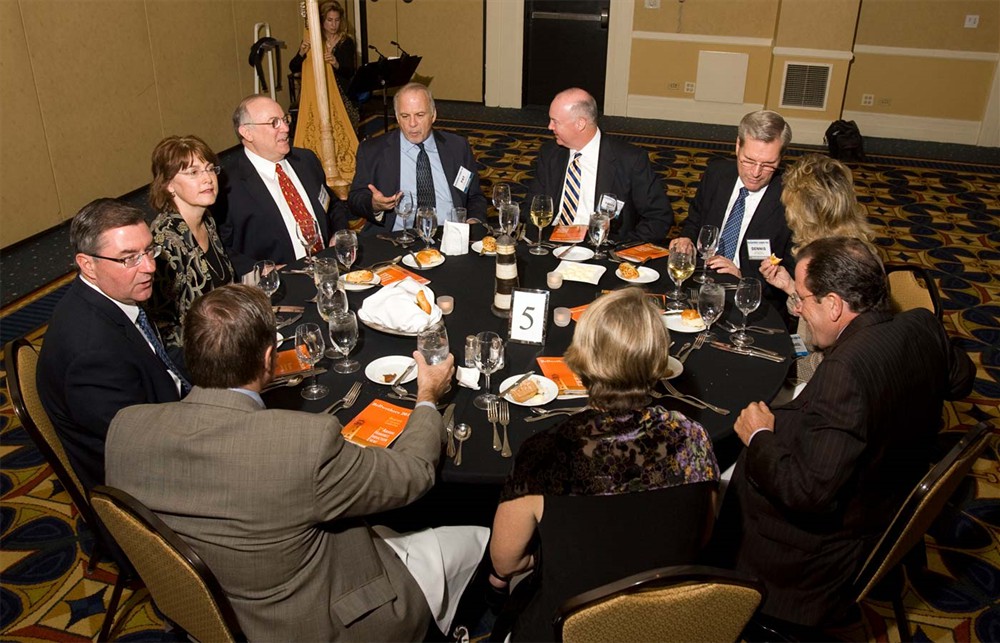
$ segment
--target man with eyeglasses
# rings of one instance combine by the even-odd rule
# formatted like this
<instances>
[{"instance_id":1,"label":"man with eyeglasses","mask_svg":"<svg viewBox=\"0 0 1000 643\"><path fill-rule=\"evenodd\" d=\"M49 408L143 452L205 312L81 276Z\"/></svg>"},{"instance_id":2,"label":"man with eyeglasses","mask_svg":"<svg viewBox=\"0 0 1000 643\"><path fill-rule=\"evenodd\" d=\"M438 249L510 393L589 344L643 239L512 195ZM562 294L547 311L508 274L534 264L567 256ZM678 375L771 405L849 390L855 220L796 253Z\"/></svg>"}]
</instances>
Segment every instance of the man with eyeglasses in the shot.
<instances>
[{"instance_id":1,"label":"man with eyeglasses","mask_svg":"<svg viewBox=\"0 0 1000 643\"><path fill-rule=\"evenodd\" d=\"M72 220L70 234L80 274L57 305L46 332L37 370L37 386L41 402L64 446L73 469L86 489L105 482L104 454L106 433L113 417L120 409L134 404L176 401L190 388L182 369L168 356L159 335L140 306L151 297L156 256L160 253L140 210L116 200L104 198L84 206Z\"/></svg>"},{"instance_id":2,"label":"man with eyeglasses","mask_svg":"<svg viewBox=\"0 0 1000 643\"><path fill-rule=\"evenodd\" d=\"M219 203L213 211L219 223L219 232L233 265L239 274L249 273L256 261L271 260L279 264L288 264L325 248L334 232L347 227L347 206L327 187L325 173L317 156L311 150L291 147L289 127L291 119L277 102L264 95L252 95L242 101L233 113L233 127L245 150L224 160Z\"/></svg>"}]
</instances>

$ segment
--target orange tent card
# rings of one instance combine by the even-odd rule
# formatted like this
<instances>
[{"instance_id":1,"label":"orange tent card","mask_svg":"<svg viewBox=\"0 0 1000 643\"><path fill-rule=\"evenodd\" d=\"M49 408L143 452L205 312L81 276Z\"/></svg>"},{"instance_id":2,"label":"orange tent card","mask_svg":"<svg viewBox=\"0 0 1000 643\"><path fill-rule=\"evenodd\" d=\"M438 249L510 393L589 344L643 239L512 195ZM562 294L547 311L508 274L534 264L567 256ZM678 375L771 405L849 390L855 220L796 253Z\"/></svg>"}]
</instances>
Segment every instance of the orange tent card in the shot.
<instances>
[{"instance_id":1,"label":"orange tent card","mask_svg":"<svg viewBox=\"0 0 1000 643\"><path fill-rule=\"evenodd\" d=\"M640 245L617 251L619 256L632 261L641 262L650 259L655 259L670 255L669 250L660 246L650 243L645 243Z\"/></svg>"},{"instance_id":2,"label":"orange tent card","mask_svg":"<svg viewBox=\"0 0 1000 643\"><path fill-rule=\"evenodd\" d=\"M544 376L556 383L559 388L559 395L565 395L586 394L585 386L576 373L569 368L562 357L538 357L536 360Z\"/></svg>"},{"instance_id":3,"label":"orange tent card","mask_svg":"<svg viewBox=\"0 0 1000 643\"><path fill-rule=\"evenodd\" d=\"M278 352L277 357L277 363L275 371L275 377L284 376L301 372L311 370L310 365L301 361L298 357L294 348Z\"/></svg>"},{"instance_id":4,"label":"orange tent card","mask_svg":"<svg viewBox=\"0 0 1000 643\"><path fill-rule=\"evenodd\" d=\"M585 310L588 308L589 304L586 304L570 308L571 316L572 321L579 321L580 318Z\"/></svg>"},{"instance_id":5,"label":"orange tent card","mask_svg":"<svg viewBox=\"0 0 1000 643\"><path fill-rule=\"evenodd\" d=\"M428 279L399 266L395 265L391 265L377 271L381 281L380 282L382 286L387 286L393 283L404 280L408 277L423 285L430 283Z\"/></svg>"},{"instance_id":6,"label":"orange tent card","mask_svg":"<svg viewBox=\"0 0 1000 643\"><path fill-rule=\"evenodd\" d=\"M553 242L566 243L577 243L582 242L587 233L587 226L583 225L554 225L549 241Z\"/></svg>"},{"instance_id":7,"label":"orange tent card","mask_svg":"<svg viewBox=\"0 0 1000 643\"><path fill-rule=\"evenodd\" d=\"M342 432L344 439L360 446L388 448L404 429L412 410L394 405L384 401L376 399L343 427Z\"/></svg>"}]
</instances>

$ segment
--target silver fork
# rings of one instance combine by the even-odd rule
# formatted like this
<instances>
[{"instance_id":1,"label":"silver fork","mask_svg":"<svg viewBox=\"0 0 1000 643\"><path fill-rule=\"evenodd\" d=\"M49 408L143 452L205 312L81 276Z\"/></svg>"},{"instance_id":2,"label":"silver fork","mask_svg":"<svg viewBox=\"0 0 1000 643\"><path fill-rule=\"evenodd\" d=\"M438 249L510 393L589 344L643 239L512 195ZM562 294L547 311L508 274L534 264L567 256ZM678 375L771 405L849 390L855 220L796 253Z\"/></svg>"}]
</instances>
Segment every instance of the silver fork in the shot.
<instances>
[{"instance_id":1,"label":"silver fork","mask_svg":"<svg viewBox=\"0 0 1000 643\"><path fill-rule=\"evenodd\" d=\"M502 447L497 427L497 423L499 419L499 401L492 401L487 408L487 420L491 423L493 430L493 450L497 451L501 451Z\"/></svg>"},{"instance_id":2,"label":"silver fork","mask_svg":"<svg viewBox=\"0 0 1000 643\"><path fill-rule=\"evenodd\" d=\"M511 457L512 453L509 445L508 436L508 425L510 421L509 412L509 404L505 401L501 401L498 403L499 409L499 421L503 428L503 441L501 453L502 457L507 458Z\"/></svg>"},{"instance_id":3,"label":"silver fork","mask_svg":"<svg viewBox=\"0 0 1000 643\"><path fill-rule=\"evenodd\" d=\"M703 404L701 402L690 399L682 395L677 395L669 393L664 393L654 390L649 391L650 396L657 399L664 398L671 398L688 404L699 409L706 409L707 407Z\"/></svg>"},{"instance_id":4,"label":"silver fork","mask_svg":"<svg viewBox=\"0 0 1000 643\"><path fill-rule=\"evenodd\" d=\"M680 362L684 363L691 353L701 348L706 340L707 333L699 333L694 342L694 343L688 351L683 357L679 358Z\"/></svg>"},{"instance_id":5,"label":"silver fork","mask_svg":"<svg viewBox=\"0 0 1000 643\"><path fill-rule=\"evenodd\" d=\"M328 407L322 413L335 413L344 409L350 408L356 401L362 388L362 383L359 381L354 383L345 396Z\"/></svg>"},{"instance_id":6,"label":"silver fork","mask_svg":"<svg viewBox=\"0 0 1000 643\"><path fill-rule=\"evenodd\" d=\"M670 383L669 380L663 379L661 381L667 390L676 397L682 398L686 401L696 401L712 411L722 415L726 415L731 414L729 410L715 405L689 394L683 394Z\"/></svg>"}]
</instances>

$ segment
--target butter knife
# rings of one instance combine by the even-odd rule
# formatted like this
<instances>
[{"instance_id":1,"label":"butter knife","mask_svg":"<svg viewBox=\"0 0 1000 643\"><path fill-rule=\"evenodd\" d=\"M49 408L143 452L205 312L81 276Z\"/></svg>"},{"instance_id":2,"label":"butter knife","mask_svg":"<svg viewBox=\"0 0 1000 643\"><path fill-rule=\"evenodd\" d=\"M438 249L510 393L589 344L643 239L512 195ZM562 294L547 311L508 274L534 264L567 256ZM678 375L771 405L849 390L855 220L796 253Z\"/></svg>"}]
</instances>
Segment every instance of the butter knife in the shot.
<instances>
[{"instance_id":1,"label":"butter knife","mask_svg":"<svg viewBox=\"0 0 1000 643\"><path fill-rule=\"evenodd\" d=\"M533 370L526 373L520 377L513 383L501 391L498 395L499 398L502 398L508 393L536 373Z\"/></svg>"},{"instance_id":2,"label":"butter knife","mask_svg":"<svg viewBox=\"0 0 1000 643\"><path fill-rule=\"evenodd\" d=\"M298 321L302 317L303 313L297 313L290 318L279 322L276 324L275 329L279 330L292 324Z\"/></svg>"},{"instance_id":3,"label":"butter knife","mask_svg":"<svg viewBox=\"0 0 1000 643\"><path fill-rule=\"evenodd\" d=\"M422 269L423 265L417 257L416 254L411 251L407 253L407 256L411 257L415 263L418 269Z\"/></svg>"},{"instance_id":4,"label":"butter knife","mask_svg":"<svg viewBox=\"0 0 1000 643\"><path fill-rule=\"evenodd\" d=\"M454 457L456 452L456 447L453 434L454 420L454 415L456 404L452 403L447 406L443 415L443 422L445 426L448 439L446 452L448 457Z\"/></svg>"},{"instance_id":5,"label":"butter knife","mask_svg":"<svg viewBox=\"0 0 1000 643\"><path fill-rule=\"evenodd\" d=\"M716 349L737 354L756 357L779 363L785 361L785 358L764 353L751 348L743 349L722 342L712 341L711 344Z\"/></svg>"},{"instance_id":6,"label":"butter knife","mask_svg":"<svg viewBox=\"0 0 1000 643\"><path fill-rule=\"evenodd\" d=\"M415 361L411 361L408 367L399 375L396 378L390 385L391 387L395 387L399 385L401 381L408 377L411 372L416 368L417 364Z\"/></svg>"}]
</instances>

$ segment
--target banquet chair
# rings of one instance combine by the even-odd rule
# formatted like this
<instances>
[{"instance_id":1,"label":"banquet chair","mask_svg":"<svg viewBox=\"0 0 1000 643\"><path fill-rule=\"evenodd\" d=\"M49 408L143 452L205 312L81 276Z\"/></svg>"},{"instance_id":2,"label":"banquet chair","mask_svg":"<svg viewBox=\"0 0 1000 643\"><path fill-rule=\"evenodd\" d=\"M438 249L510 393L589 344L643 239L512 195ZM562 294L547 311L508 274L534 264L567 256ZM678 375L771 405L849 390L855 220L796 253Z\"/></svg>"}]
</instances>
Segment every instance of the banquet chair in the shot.
<instances>
[{"instance_id":1,"label":"banquet chair","mask_svg":"<svg viewBox=\"0 0 1000 643\"><path fill-rule=\"evenodd\" d=\"M687 565L658 568L624 578L570 598L559 607L554 623L556 640L572 643L600 642L613 640L644 641L737 641L745 625L754 614L764 598L765 589L759 581L742 573L712 567Z\"/></svg>"},{"instance_id":2,"label":"banquet chair","mask_svg":"<svg viewBox=\"0 0 1000 643\"><path fill-rule=\"evenodd\" d=\"M932 312L940 320L942 316L942 306L937 288L929 272L923 267L909 264L887 263L885 267L889 285L890 299L892 311L896 313L916 308L924 308Z\"/></svg>"},{"instance_id":3,"label":"banquet chair","mask_svg":"<svg viewBox=\"0 0 1000 643\"><path fill-rule=\"evenodd\" d=\"M126 554L149 591L156 606L170 621L198 641L246 641L232 607L219 582L197 553L157 516L132 496L116 488L99 486L92 489L91 498L95 511ZM98 640L108 640L114 628L107 618ZM114 596L108 609L111 616L118 607ZM120 596L120 587L116 585L115 592Z\"/></svg>"}]
</instances>

